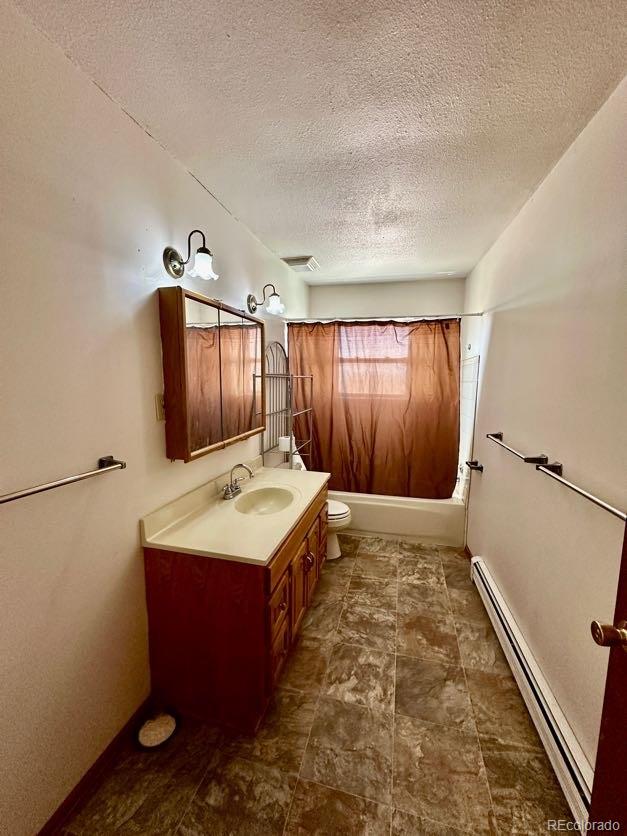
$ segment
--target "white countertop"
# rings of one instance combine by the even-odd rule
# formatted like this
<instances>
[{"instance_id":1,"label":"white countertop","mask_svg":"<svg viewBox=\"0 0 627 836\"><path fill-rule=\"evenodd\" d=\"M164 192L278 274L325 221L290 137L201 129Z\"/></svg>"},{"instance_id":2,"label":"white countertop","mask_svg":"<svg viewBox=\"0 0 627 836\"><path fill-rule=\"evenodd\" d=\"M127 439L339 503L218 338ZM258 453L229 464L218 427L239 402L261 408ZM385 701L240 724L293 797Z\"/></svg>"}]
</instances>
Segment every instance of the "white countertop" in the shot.
<instances>
[{"instance_id":1,"label":"white countertop","mask_svg":"<svg viewBox=\"0 0 627 836\"><path fill-rule=\"evenodd\" d=\"M212 481L177 499L143 518L140 523L142 546L266 566L280 544L293 528L330 477L328 473L267 468L255 470L255 476L240 483L243 492L233 500L224 500L218 490L228 479ZM269 487L284 488L292 494L292 501L286 508L270 514L247 514L237 510L238 500L253 491ZM240 476L245 474L240 470L235 475Z\"/></svg>"}]
</instances>

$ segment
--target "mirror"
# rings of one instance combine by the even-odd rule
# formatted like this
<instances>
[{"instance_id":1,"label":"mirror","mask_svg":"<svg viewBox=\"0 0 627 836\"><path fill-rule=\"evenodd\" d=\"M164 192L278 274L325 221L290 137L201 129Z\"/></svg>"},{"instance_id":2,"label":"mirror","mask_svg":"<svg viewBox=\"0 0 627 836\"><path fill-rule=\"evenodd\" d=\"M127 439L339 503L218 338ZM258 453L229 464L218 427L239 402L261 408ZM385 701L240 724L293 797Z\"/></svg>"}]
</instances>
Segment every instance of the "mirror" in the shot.
<instances>
[{"instance_id":1,"label":"mirror","mask_svg":"<svg viewBox=\"0 0 627 836\"><path fill-rule=\"evenodd\" d=\"M259 324L244 317L221 311L220 334L222 400L222 416L224 437L235 437L261 427L263 416L261 400L262 334Z\"/></svg>"},{"instance_id":2,"label":"mirror","mask_svg":"<svg viewBox=\"0 0 627 836\"><path fill-rule=\"evenodd\" d=\"M190 450L196 451L223 441L220 384L220 310L186 297L185 302L185 338L188 415Z\"/></svg>"},{"instance_id":3,"label":"mirror","mask_svg":"<svg viewBox=\"0 0 627 836\"><path fill-rule=\"evenodd\" d=\"M169 458L188 461L264 430L264 370L263 366L264 338L263 322L243 312L179 287L159 289L165 393L166 430L166 452Z\"/></svg>"}]
</instances>

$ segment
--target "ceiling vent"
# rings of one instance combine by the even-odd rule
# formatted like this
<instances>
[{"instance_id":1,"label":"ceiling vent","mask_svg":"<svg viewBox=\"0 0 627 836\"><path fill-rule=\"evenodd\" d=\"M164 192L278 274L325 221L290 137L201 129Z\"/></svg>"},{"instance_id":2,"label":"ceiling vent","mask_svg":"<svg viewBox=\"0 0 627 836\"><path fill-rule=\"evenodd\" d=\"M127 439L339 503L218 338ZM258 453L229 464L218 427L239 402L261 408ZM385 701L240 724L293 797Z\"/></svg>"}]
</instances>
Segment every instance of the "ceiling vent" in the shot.
<instances>
[{"instance_id":1,"label":"ceiling vent","mask_svg":"<svg viewBox=\"0 0 627 836\"><path fill-rule=\"evenodd\" d=\"M296 272L312 272L319 269L319 264L313 256L300 256L298 257L288 257L281 259Z\"/></svg>"}]
</instances>

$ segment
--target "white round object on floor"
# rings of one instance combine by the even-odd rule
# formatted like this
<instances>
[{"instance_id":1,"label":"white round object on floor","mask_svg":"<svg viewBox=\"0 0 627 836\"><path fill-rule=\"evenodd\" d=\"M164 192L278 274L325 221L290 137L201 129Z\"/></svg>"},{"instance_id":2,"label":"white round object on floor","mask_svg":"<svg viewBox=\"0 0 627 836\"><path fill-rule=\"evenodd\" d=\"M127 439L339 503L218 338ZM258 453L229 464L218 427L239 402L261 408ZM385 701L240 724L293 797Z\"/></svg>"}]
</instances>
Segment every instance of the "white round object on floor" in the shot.
<instances>
[{"instance_id":1,"label":"white round object on floor","mask_svg":"<svg viewBox=\"0 0 627 836\"><path fill-rule=\"evenodd\" d=\"M165 713L161 713L144 722L138 733L138 741L143 748L154 748L159 746L166 742L172 735L176 728L176 720L172 715Z\"/></svg>"}]
</instances>

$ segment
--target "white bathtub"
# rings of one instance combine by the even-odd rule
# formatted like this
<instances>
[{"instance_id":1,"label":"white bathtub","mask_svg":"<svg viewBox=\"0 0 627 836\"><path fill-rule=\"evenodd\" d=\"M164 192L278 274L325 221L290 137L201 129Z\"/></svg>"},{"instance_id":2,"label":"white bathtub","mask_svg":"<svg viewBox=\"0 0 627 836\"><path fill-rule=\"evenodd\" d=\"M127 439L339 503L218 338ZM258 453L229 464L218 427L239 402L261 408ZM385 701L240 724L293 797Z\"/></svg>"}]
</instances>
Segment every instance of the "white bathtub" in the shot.
<instances>
[{"instance_id":1,"label":"white bathtub","mask_svg":"<svg viewBox=\"0 0 627 836\"><path fill-rule=\"evenodd\" d=\"M400 536L412 539L455 546L463 546L465 538L465 508L463 500L455 498L440 500L373 495L335 491L329 491L329 498L343 502L350 507L352 515L350 530Z\"/></svg>"}]
</instances>

